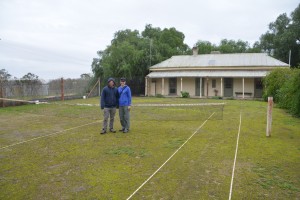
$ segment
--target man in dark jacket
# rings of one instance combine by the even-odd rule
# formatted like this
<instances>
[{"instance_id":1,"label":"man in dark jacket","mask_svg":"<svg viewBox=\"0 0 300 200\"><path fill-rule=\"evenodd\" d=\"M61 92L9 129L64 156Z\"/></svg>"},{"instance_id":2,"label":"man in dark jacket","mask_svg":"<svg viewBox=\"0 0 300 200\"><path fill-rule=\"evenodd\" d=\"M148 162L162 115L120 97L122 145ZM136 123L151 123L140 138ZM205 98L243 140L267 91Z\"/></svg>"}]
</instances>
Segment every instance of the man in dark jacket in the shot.
<instances>
[{"instance_id":1,"label":"man in dark jacket","mask_svg":"<svg viewBox=\"0 0 300 200\"><path fill-rule=\"evenodd\" d=\"M115 86L115 81L113 78L109 78L107 82L109 84L103 88L101 96L101 101L100 106L101 104L101 109L104 110L103 128L101 132L101 134L105 134L107 131L107 127L108 119L110 116L109 130L114 133L116 132L113 128L114 123L114 119L116 111L116 107L117 109L119 106L119 97L118 90Z\"/></svg>"}]
</instances>

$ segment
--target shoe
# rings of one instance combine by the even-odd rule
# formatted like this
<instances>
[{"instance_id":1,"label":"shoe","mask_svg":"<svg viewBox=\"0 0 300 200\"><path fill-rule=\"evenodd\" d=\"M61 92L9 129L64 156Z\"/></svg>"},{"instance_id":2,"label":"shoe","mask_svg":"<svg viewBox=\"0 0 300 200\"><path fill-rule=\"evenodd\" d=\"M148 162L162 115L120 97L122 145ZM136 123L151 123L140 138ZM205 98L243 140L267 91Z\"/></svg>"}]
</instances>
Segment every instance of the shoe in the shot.
<instances>
[{"instance_id":1,"label":"shoe","mask_svg":"<svg viewBox=\"0 0 300 200\"><path fill-rule=\"evenodd\" d=\"M115 133L117 132L113 129L110 129L110 132Z\"/></svg>"},{"instance_id":2,"label":"shoe","mask_svg":"<svg viewBox=\"0 0 300 200\"><path fill-rule=\"evenodd\" d=\"M99 133L102 134L106 134L107 133L105 129L101 129L103 130Z\"/></svg>"},{"instance_id":3,"label":"shoe","mask_svg":"<svg viewBox=\"0 0 300 200\"><path fill-rule=\"evenodd\" d=\"M124 128L123 133L128 133L130 131L126 129L125 130Z\"/></svg>"},{"instance_id":4,"label":"shoe","mask_svg":"<svg viewBox=\"0 0 300 200\"><path fill-rule=\"evenodd\" d=\"M119 132L123 132L124 130L124 128L123 128L119 130Z\"/></svg>"}]
</instances>

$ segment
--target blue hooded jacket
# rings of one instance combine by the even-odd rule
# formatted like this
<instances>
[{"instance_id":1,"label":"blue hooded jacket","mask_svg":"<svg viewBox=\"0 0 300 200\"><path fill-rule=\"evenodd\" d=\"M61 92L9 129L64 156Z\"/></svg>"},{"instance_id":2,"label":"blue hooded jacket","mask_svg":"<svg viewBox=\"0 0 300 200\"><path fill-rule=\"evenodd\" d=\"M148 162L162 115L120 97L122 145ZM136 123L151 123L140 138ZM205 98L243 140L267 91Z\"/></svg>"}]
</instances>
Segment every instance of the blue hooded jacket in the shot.
<instances>
[{"instance_id":1,"label":"blue hooded jacket","mask_svg":"<svg viewBox=\"0 0 300 200\"><path fill-rule=\"evenodd\" d=\"M131 91L130 89L126 84L122 89L121 85L118 89L119 97L119 106L131 106Z\"/></svg>"},{"instance_id":2,"label":"blue hooded jacket","mask_svg":"<svg viewBox=\"0 0 300 200\"><path fill-rule=\"evenodd\" d=\"M101 101L100 106L101 104L101 109L108 108L112 108L119 107L119 97L118 90L115 86L111 87L109 87L108 85L103 88L101 96ZM113 81L115 85L115 82L113 78L109 78L107 82L108 84L111 81Z\"/></svg>"}]
</instances>

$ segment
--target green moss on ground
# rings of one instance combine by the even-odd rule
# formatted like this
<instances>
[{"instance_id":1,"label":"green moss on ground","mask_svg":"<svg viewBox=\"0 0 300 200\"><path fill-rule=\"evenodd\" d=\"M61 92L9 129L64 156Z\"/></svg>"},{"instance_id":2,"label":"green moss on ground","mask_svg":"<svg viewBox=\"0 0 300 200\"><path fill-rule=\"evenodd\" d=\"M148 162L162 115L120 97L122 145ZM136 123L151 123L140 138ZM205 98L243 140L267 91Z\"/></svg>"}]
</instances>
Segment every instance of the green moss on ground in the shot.
<instances>
[{"instance_id":1,"label":"green moss on ground","mask_svg":"<svg viewBox=\"0 0 300 200\"><path fill-rule=\"evenodd\" d=\"M118 133L100 134L102 114L98 106L42 105L23 106L0 109L0 147L95 121L94 124L65 132L57 135L36 140L0 150L0 199L125 199L133 192L156 170L171 156L174 152L209 116L209 110L202 109L199 116L194 110L190 116L180 109L164 109L146 110L133 107L131 115L131 130L129 134ZM138 192L133 199L228 199L232 168L239 123L239 114L242 113L242 120L233 191L233 199L295 199L300 198L300 161L299 157L300 149L300 119L294 118L281 109L274 108L272 135L269 139L265 136L266 116L266 103L257 101L184 99L178 98L133 98L133 104L154 103L181 103L226 102L222 119L216 118L209 120L189 142ZM92 99L65 101L69 103L83 103L96 104L100 101L97 97ZM117 116L115 129L120 129Z\"/></svg>"}]
</instances>

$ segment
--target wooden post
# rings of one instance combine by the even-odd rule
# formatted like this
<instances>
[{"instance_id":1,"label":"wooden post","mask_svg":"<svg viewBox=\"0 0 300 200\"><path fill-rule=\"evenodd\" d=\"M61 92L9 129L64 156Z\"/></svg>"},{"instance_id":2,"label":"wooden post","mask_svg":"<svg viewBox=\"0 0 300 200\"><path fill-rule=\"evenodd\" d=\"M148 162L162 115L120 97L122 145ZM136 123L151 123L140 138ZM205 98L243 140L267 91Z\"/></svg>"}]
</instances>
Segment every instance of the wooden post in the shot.
<instances>
[{"instance_id":1,"label":"wooden post","mask_svg":"<svg viewBox=\"0 0 300 200\"><path fill-rule=\"evenodd\" d=\"M3 98L4 97L3 94L2 81L0 83L0 98ZM4 100L1 100L1 106L4 107L5 107L4 102Z\"/></svg>"},{"instance_id":2,"label":"wooden post","mask_svg":"<svg viewBox=\"0 0 300 200\"><path fill-rule=\"evenodd\" d=\"M266 132L266 136L269 137L271 136L271 132L272 120L272 115L273 101L273 97L268 97L268 103L267 118L267 123Z\"/></svg>"},{"instance_id":3,"label":"wooden post","mask_svg":"<svg viewBox=\"0 0 300 200\"><path fill-rule=\"evenodd\" d=\"M242 90L243 94L242 95L243 100L244 98L244 76L242 79L242 88L243 86Z\"/></svg>"},{"instance_id":4,"label":"wooden post","mask_svg":"<svg viewBox=\"0 0 300 200\"><path fill-rule=\"evenodd\" d=\"M100 86L100 81L98 79L97 81L90 91L88 95L87 96L88 99L89 97L99 83Z\"/></svg>"},{"instance_id":5,"label":"wooden post","mask_svg":"<svg viewBox=\"0 0 300 200\"><path fill-rule=\"evenodd\" d=\"M181 81L181 93L183 89L183 85L182 78L180 79Z\"/></svg>"},{"instance_id":6,"label":"wooden post","mask_svg":"<svg viewBox=\"0 0 300 200\"><path fill-rule=\"evenodd\" d=\"M101 96L101 81L100 76L98 80L99 84L99 86L98 93L99 91L99 96Z\"/></svg>"},{"instance_id":7,"label":"wooden post","mask_svg":"<svg viewBox=\"0 0 300 200\"><path fill-rule=\"evenodd\" d=\"M145 79L145 96L148 96L148 80L146 76Z\"/></svg>"},{"instance_id":8,"label":"wooden post","mask_svg":"<svg viewBox=\"0 0 300 200\"><path fill-rule=\"evenodd\" d=\"M61 78L61 101L64 101L64 80L65 79Z\"/></svg>"},{"instance_id":9,"label":"wooden post","mask_svg":"<svg viewBox=\"0 0 300 200\"><path fill-rule=\"evenodd\" d=\"M209 87L209 80L207 76L206 80L207 86L207 91L206 92L207 96L206 94L207 98L208 98L209 91L208 93Z\"/></svg>"},{"instance_id":10,"label":"wooden post","mask_svg":"<svg viewBox=\"0 0 300 200\"><path fill-rule=\"evenodd\" d=\"M221 78L221 97L223 97L223 78Z\"/></svg>"},{"instance_id":11,"label":"wooden post","mask_svg":"<svg viewBox=\"0 0 300 200\"><path fill-rule=\"evenodd\" d=\"M200 79L200 98L202 98L202 76Z\"/></svg>"},{"instance_id":12,"label":"wooden post","mask_svg":"<svg viewBox=\"0 0 300 200\"><path fill-rule=\"evenodd\" d=\"M162 95L164 95L164 78L162 78Z\"/></svg>"}]
</instances>

